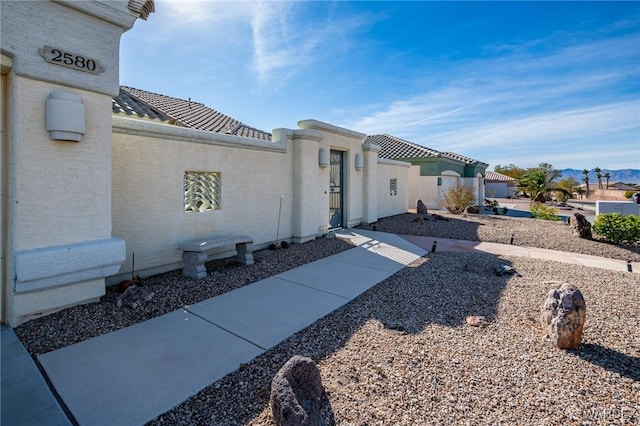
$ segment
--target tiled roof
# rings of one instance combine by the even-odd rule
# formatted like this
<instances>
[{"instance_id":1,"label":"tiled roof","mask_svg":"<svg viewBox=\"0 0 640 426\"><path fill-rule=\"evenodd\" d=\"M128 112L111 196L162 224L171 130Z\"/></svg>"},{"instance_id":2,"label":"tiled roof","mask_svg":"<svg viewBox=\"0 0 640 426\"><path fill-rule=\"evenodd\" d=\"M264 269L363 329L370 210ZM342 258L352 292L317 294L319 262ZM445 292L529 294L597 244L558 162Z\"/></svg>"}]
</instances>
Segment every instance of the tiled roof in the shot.
<instances>
[{"instance_id":1,"label":"tiled roof","mask_svg":"<svg viewBox=\"0 0 640 426\"><path fill-rule=\"evenodd\" d=\"M272 137L270 133L258 130L200 103L162 95L124 86L120 86L120 93L113 101L113 113L135 114L141 116L164 121L173 121L172 124L195 129L270 141Z\"/></svg>"},{"instance_id":2,"label":"tiled roof","mask_svg":"<svg viewBox=\"0 0 640 426\"><path fill-rule=\"evenodd\" d=\"M387 134L383 134L381 135L371 135L366 138L365 143L368 143L378 145L382 148L379 154L380 158L395 159L417 158L440 157L442 153L416 144Z\"/></svg>"},{"instance_id":3,"label":"tiled roof","mask_svg":"<svg viewBox=\"0 0 640 426\"><path fill-rule=\"evenodd\" d=\"M449 158L466 164L483 163L474 159L450 152L440 152L402 139L397 137L386 134L380 135L372 135L367 137L364 143L370 143L378 145L382 147L378 157L390 159L404 159L427 158Z\"/></svg>"},{"instance_id":4,"label":"tiled roof","mask_svg":"<svg viewBox=\"0 0 640 426\"><path fill-rule=\"evenodd\" d=\"M507 182L516 181L516 179L496 172L490 171L486 171L485 174L485 178L487 181L502 182Z\"/></svg>"},{"instance_id":5,"label":"tiled roof","mask_svg":"<svg viewBox=\"0 0 640 426\"><path fill-rule=\"evenodd\" d=\"M129 115L136 115L139 117L153 119L158 119L162 121L172 121L171 117L153 108L149 105L131 96L121 88L119 94L112 101L112 111L115 113L123 113Z\"/></svg>"}]
</instances>

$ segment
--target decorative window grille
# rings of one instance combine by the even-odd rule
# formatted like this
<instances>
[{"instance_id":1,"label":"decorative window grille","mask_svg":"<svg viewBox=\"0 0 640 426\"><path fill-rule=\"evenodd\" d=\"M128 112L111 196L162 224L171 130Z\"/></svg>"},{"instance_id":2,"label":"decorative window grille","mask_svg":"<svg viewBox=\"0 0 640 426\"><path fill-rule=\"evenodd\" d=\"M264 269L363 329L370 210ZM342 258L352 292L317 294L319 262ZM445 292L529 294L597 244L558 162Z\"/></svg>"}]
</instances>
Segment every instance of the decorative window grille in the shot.
<instances>
[{"instance_id":1,"label":"decorative window grille","mask_svg":"<svg viewBox=\"0 0 640 426\"><path fill-rule=\"evenodd\" d=\"M193 172L187 171L184 175L184 212L201 212L220 209L220 190L221 178L220 173L212 172Z\"/></svg>"},{"instance_id":2,"label":"decorative window grille","mask_svg":"<svg viewBox=\"0 0 640 426\"><path fill-rule=\"evenodd\" d=\"M392 196L396 196L397 194L397 178L393 178L391 179L390 180L390 195Z\"/></svg>"}]
</instances>

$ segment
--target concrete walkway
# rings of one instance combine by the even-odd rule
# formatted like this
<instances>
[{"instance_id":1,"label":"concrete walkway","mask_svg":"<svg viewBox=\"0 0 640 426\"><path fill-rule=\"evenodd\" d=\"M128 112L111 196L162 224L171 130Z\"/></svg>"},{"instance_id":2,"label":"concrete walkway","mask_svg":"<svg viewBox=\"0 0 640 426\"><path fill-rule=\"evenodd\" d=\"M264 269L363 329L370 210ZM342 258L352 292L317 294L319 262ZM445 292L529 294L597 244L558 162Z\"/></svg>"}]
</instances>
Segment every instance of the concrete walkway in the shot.
<instances>
[{"instance_id":1,"label":"concrete walkway","mask_svg":"<svg viewBox=\"0 0 640 426\"><path fill-rule=\"evenodd\" d=\"M167 411L275 345L352 300L360 294L431 251L434 238L401 236L379 232L347 229L336 233L336 237L350 239L357 247L130 327L41 355L37 358L50 381L76 422L82 425L140 425ZM35 365L9 328L2 333L2 424L36 425L69 424ZM437 239L437 250L480 251L503 255L549 259L626 271L626 262L499 244ZM640 265L633 264L634 271L640 270ZM43 416L33 415L43 411Z\"/></svg>"}]
</instances>

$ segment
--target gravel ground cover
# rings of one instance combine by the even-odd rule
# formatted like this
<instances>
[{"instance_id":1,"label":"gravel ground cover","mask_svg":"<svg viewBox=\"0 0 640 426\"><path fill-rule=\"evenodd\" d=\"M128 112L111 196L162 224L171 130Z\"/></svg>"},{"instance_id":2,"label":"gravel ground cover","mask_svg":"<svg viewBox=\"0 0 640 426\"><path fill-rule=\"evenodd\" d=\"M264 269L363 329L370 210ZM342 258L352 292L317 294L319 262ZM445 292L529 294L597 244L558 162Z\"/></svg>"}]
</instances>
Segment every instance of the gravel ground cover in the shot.
<instances>
[{"instance_id":1,"label":"gravel ground cover","mask_svg":"<svg viewBox=\"0 0 640 426\"><path fill-rule=\"evenodd\" d=\"M269 425L272 421L268 402L271 378L292 355L309 356L318 363L326 394L323 401L322 424L355 425L439 425L528 424L544 425L637 424L640 420L640 337L639 332L640 280L637 274L605 271L580 266L516 258L497 258L486 253L433 253L376 286L347 305L318 321L158 418L149 424ZM544 337L538 319L546 293L564 281L577 283L587 302L587 319L581 349L573 351L556 350ZM522 277L497 277L490 268L497 263L513 265ZM491 321L487 327L477 328L464 324L467 315L484 315Z\"/></svg>"},{"instance_id":2,"label":"gravel ground cover","mask_svg":"<svg viewBox=\"0 0 640 426\"><path fill-rule=\"evenodd\" d=\"M530 259L502 257L479 253L438 252L429 254L332 313L150 422L154 425L260 425L272 423L268 402L271 377L294 354L310 356L319 364L326 393L323 402L323 424L359 425L472 424L639 424L640 418L640 275ZM351 247L340 239L321 239L284 250L255 252L256 264L248 267L221 260L207 264L212 276L199 282L181 276L178 271L144 279L157 296L142 309L116 308L116 293L112 290L98 303L72 308L24 324L15 330L31 354L43 353L156 316ZM407 214L380 220L375 224L378 231L499 242L515 233L515 243L609 257L638 260L638 247L620 247L570 236L567 225L538 220L474 215L453 217L439 212L446 220L412 221L419 215ZM547 291L565 281L578 285L587 302L587 320L581 349L573 351L555 350L543 335L537 318ZM491 268L498 263L514 266L521 276L497 277ZM485 315L490 321L487 327L476 328L465 324L466 315Z\"/></svg>"},{"instance_id":3,"label":"gravel ground cover","mask_svg":"<svg viewBox=\"0 0 640 426\"><path fill-rule=\"evenodd\" d=\"M246 266L238 263L233 259L224 259L212 261L206 264L208 276L200 281L183 276L179 270L144 278L143 283L154 295L153 299L134 310L128 307L117 308L118 291L116 287L108 287L106 294L99 302L72 307L41 318L35 319L19 326L15 330L17 335L32 356L49 352L96 336L114 331L210 298L302 265L353 248L349 243L336 239L320 239L302 244L291 244L288 249L254 251L254 265Z\"/></svg>"},{"instance_id":4,"label":"gravel ground cover","mask_svg":"<svg viewBox=\"0 0 640 426\"><path fill-rule=\"evenodd\" d=\"M624 260L640 261L640 244L614 246L597 235L591 240L577 238L571 235L571 227L563 222L511 217L495 215L478 215L474 214L456 215L445 213L438 211L436 216L430 215L403 214L381 219L374 224L362 227L366 229L392 233L453 239L459 239L509 244L513 235L513 245L535 247L591 255ZM424 222L420 220L416 221L417 218L425 218Z\"/></svg>"}]
</instances>

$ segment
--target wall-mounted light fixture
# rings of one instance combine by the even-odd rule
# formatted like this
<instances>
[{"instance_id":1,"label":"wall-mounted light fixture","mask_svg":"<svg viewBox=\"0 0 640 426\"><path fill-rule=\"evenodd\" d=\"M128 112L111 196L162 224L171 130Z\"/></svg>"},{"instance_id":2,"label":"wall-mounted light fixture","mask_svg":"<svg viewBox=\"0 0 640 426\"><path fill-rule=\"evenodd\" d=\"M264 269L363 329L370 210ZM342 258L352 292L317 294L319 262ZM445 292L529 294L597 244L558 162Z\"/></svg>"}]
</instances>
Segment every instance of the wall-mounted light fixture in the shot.
<instances>
[{"instance_id":1,"label":"wall-mounted light fixture","mask_svg":"<svg viewBox=\"0 0 640 426\"><path fill-rule=\"evenodd\" d=\"M329 150L326 148L321 148L319 149L318 158L318 163L320 167L325 168L329 166L330 162Z\"/></svg>"},{"instance_id":2,"label":"wall-mounted light fixture","mask_svg":"<svg viewBox=\"0 0 640 426\"><path fill-rule=\"evenodd\" d=\"M442 186L442 177L438 177L437 180L437 184L438 186Z\"/></svg>"},{"instance_id":3,"label":"wall-mounted light fixture","mask_svg":"<svg viewBox=\"0 0 640 426\"><path fill-rule=\"evenodd\" d=\"M61 91L54 91L49 96L45 103L45 128L49 133L50 140L75 141L80 141L82 136L86 131L86 114L84 105L80 96L74 93Z\"/></svg>"},{"instance_id":4,"label":"wall-mounted light fixture","mask_svg":"<svg viewBox=\"0 0 640 426\"><path fill-rule=\"evenodd\" d=\"M362 170L364 167L363 155L360 153L356 153L355 156L355 169L358 171Z\"/></svg>"}]
</instances>

